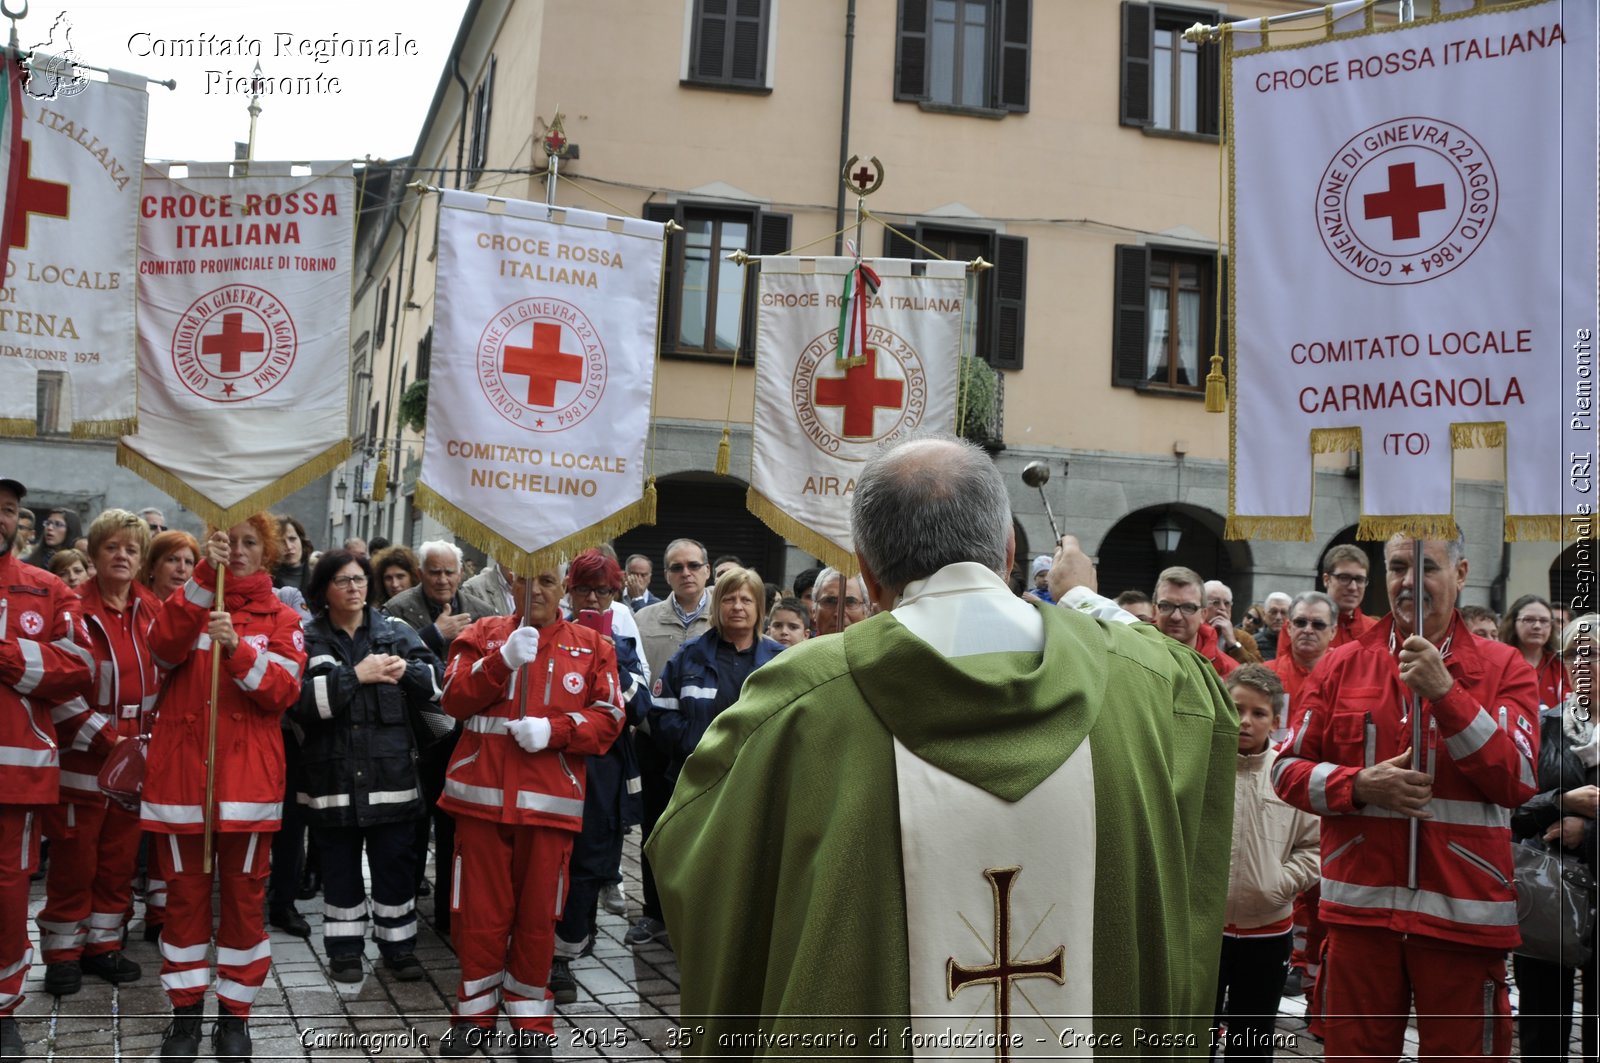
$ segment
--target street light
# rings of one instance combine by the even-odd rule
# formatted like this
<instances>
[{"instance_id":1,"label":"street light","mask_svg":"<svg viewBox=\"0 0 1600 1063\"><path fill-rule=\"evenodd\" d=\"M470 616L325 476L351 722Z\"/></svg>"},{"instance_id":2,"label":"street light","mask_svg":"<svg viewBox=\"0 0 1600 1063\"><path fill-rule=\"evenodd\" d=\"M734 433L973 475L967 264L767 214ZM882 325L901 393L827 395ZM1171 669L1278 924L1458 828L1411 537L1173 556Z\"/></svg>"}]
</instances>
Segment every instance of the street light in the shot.
<instances>
[{"instance_id":1,"label":"street light","mask_svg":"<svg viewBox=\"0 0 1600 1063\"><path fill-rule=\"evenodd\" d=\"M334 492L338 501L341 503L345 502L348 492L348 485L344 474L341 470L340 476L334 487Z\"/></svg>"},{"instance_id":2,"label":"street light","mask_svg":"<svg viewBox=\"0 0 1600 1063\"><path fill-rule=\"evenodd\" d=\"M1166 512L1152 527L1152 531L1157 552L1163 554L1170 554L1177 551L1182 535L1182 529L1172 517L1170 512Z\"/></svg>"}]
</instances>

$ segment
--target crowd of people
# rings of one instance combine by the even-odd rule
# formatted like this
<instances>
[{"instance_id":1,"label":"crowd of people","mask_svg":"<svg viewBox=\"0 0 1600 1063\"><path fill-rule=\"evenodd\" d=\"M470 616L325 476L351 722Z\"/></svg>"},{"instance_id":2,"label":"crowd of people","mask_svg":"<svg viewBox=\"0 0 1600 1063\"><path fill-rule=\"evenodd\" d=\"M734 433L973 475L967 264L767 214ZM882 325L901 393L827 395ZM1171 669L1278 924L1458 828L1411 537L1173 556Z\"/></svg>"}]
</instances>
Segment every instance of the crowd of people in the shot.
<instances>
[{"instance_id":1,"label":"crowd of people","mask_svg":"<svg viewBox=\"0 0 1600 1063\"><path fill-rule=\"evenodd\" d=\"M1228 585L1181 566L1163 569L1152 586L1103 597L1073 539L1027 563L1027 584L996 598L1014 545L989 546L942 568L893 559L855 574L813 567L784 587L689 538L670 541L661 559L668 596L654 596L655 559L599 548L525 577L491 564L474 575L456 544L349 541L319 552L297 518L261 513L198 539L167 526L161 510L106 510L87 525L71 510L28 511L22 483L0 479L0 774L0 843L23 858L0 869L0 1025L6 1059L23 1055L14 1014L32 957L26 928L27 888L49 846L38 932L48 994L78 993L85 974L121 985L144 976L122 949L138 896L173 1012L162 1058L196 1059L208 987L218 1002L211 1050L221 1060L250 1058L249 1011L271 963L267 926L310 938L298 901L322 893L322 940L333 979L360 982L368 934L392 978L418 979L416 899L433 894L436 927L460 957L457 1005L439 1048L452 1058L506 1046L519 1058L548 1058L556 1006L577 1000L572 964L595 949L597 911L628 912L621 872L623 837L636 825L649 838L629 946L666 945L686 926L685 1008L711 956L682 892L704 899L680 808L731 741L716 720L762 685L751 678L789 649L822 637L785 674L854 646L882 653L897 630L878 624L879 644L847 630L886 611L946 658L959 656L935 610L964 594L992 624L976 641L1025 648L1065 637L1050 617L1089 614L1128 661L1159 651L1207 671L1194 715L1236 726L1231 845L1209 855L1219 873L1216 985L1202 995L1228 1057L1271 1057L1280 997L1305 993L1312 1030L1331 1053L1395 1059L1413 1005L1425 1053L1506 1059L1511 1047L1505 956L1518 945L1513 844L1570 851L1595 870L1599 743L1591 716L1596 618L1523 595L1503 615L1456 603L1468 568L1461 541L1426 543L1419 590L1410 539L1384 545L1388 616L1367 617L1368 553L1338 545L1322 560L1321 589L1278 589L1240 610ZM1581 997L1583 1055L1595 1059L1596 964L1515 956L1522 1058L1564 1059L1576 997ZM108 797L100 772L131 741L147 762L139 801ZM708 800L710 846L727 842ZM926 491L884 508L913 510ZM1417 746L1411 716L1428 720ZM885 481L912 474L885 464ZM974 492L989 485L974 462ZM742 807L723 826L749 823Z\"/></svg>"}]
</instances>

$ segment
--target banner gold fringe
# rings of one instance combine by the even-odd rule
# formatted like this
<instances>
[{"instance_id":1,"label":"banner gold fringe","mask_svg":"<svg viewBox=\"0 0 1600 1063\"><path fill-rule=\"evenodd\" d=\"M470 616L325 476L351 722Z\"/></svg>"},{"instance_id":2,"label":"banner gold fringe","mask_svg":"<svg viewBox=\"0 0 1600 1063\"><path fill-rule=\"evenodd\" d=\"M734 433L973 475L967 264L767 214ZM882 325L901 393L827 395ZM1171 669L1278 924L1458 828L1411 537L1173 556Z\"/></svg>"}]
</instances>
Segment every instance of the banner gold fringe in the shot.
<instances>
[{"instance_id":1,"label":"banner gold fringe","mask_svg":"<svg viewBox=\"0 0 1600 1063\"><path fill-rule=\"evenodd\" d=\"M722 430L714 466L714 471L717 476L729 476L731 460L730 426L725 424Z\"/></svg>"},{"instance_id":2,"label":"banner gold fringe","mask_svg":"<svg viewBox=\"0 0 1600 1063\"><path fill-rule=\"evenodd\" d=\"M1205 411L1211 413L1221 413L1227 411L1227 394L1226 379L1222 371L1222 358L1220 354L1213 354L1210 361L1210 369L1206 377L1205 400Z\"/></svg>"},{"instance_id":3,"label":"banner gold fringe","mask_svg":"<svg viewBox=\"0 0 1600 1063\"><path fill-rule=\"evenodd\" d=\"M0 418L0 436L9 437L36 438L36 420L32 418Z\"/></svg>"},{"instance_id":4,"label":"banner gold fringe","mask_svg":"<svg viewBox=\"0 0 1600 1063\"><path fill-rule=\"evenodd\" d=\"M1561 515L1508 515L1504 522L1504 537L1507 542L1562 541L1565 521Z\"/></svg>"},{"instance_id":5,"label":"banner gold fringe","mask_svg":"<svg viewBox=\"0 0 1600 1063\"><path fill-rule=\"evenodd\" d=\"M648 479L643 498L644 507L641 524L653 526L657 523L657 513L658 495L655 478L652 474Z\"/></svg>"},{"instance_id":6,"label":"banner gold fringe","mask_svg":"<svg viewBox=\"0 0 1600 1063\"><path fill-rule=\"evenodd\" d=\"M1453 514L1417 514L1408 516L1370 517L1364 514L1359 521L1356 536L1358 540L1385 542L1392 536L1399 534L1414 538L1449 540L1456 537L1458 530Z\"/></svg>"},{"instance_id":7,"label":"banner gold fringe","mask_svg":"<svg viewBox=\"0 0 1600 1063\"><path fill-rule=\"evenodd\" d=\"M1359 428L1347 427L1343 428L1321 428L1311 430L1310 445L1312 453L1332 453L1361 449L1361 432Z\"/></svg>"},{"instance_id":8,"label":"banner gold fringe","mask_svg":"<svg viewBox=\"0 0 1600 1063\"><path fill-rule=\"evenodd\" d=\"M1460 423L1451 425L1452 447L1458 449L1485 448L1504 447L1506 438L1506 427L1504 422L1490 422L1486 423Z\"/></svg>"},{"instance_id":9,"label":"banner gold fringe","mask_svg":"<svg viewBox=\"0 0 1600 1063\"><path fill-rule=\"evenodd\" d=\"M224 508L191 487L176 475L122 442L117 448L117 464L132 471L176 500L214 527L227 528L274 505L283 498L327 474L348 458L351 452L350 440L344 439L289 473L230 506Z\"/></svg>"},{"instance_id":10,"label":"banner gold fringe","mask_svg":"<svg viewBox=\"0 0 1600 1063\"><path fill-rule=\"evenodd\" d=\"M137 430L137 417L111 420L74 422L71 431L71 437L79 439L119 439L124 436L135 434Z\"/></svg>"},{"instance_id":11,"label":"banner gold fringe","mask_svg":"<svg viewBox=\"0 0 1600 1063\"><path fill-rule=\"evenodd\" d=\"M414 501L417 507L445 524L458 536L491 556L499 566L519 575L532 576L553 567L576 553L612 539L641 524L654 524L653 483L646 491L645 496L611 514L602 520L535 551L526 551L444 498L420 480L416 485Z\"/></svg>"},{"instance_id":12,"label":"banner gold fringe","mask_svg":"<svg viewBox=\"0 0 1600 1063\"><path fill-rule=\"evenodd\" d=\"M805 552L818 558L823 564L849 576L855 574L858 566L854 554L798 521L782 508L752 486L747 492L746 508L771 530Z\"/></svg>"},{"instance_id":13,"label":"banner gold fringe","mask_svg":"<svg viewBox=\"0 0 1600 1063\"><path fill-rule=\"evenodd\" d=\"M1297 517L1291 516L1248 516L1230 515L1225 524L1224 537L1228 539L1261 539L1308 542L1313 539L1313 522L1310 516Z\"/></svg>"}]
</instances>

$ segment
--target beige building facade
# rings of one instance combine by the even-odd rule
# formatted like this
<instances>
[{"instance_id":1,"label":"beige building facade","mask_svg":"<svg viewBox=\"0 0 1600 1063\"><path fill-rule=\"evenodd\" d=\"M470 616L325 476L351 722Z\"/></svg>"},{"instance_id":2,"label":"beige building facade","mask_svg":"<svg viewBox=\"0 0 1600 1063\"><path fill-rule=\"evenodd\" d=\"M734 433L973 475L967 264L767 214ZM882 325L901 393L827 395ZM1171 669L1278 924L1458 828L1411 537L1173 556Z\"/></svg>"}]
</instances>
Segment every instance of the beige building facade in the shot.
<instances>
[{"instance_id":1,"label":"beige building facade","mask_svg":"<svg viewBox=\"0 0 1600 1063\"><path fill-rule=\"evenodd\" d=\"M872 213L938 253L996 264L979 281L976 346L1000 385L988 443L1013 490L1020 557L1049 551L1053 537L1040 494L1020 480L1023 465L1041 459L1053 473L1043 490L1060 524L1100 557L1102 590L1149 589L1159 568L1176 562L1232 583L1239 608L1273 590L1309 590L1322 552L1352 538L1359 515L1359 455L1319 458L1313 543L1224 541L1230 418L1203 410L1203 383L1216 333L1220 193L1217 48L1183 42L1185 26L1300 10L1304 0L1241 0L1220 5L1081 0L477 0L469 6L412 158L400 164L385 206L364 221L356 307L352 429L359 453L345 472L346 499L330 499L329 537L378 534L413 544L443 531L410 505L422 437L401 422L401 400L429 370L437 197L398 191L404 180L540 201L546 196L544 136L559 107L575 156L561 161L556 203L678 221L686 230L671 239L657 403L661 523L623 537L618 550L654 553L673 535L701 537L713 554L735 553L781 584L811 562L756 524L743 508L753 410L750 276L722 259L727 252L835 254L835 232L856 215L838 180L844 159L880 160L885 179L866 202ZM1465 601L1504 603L1524 592L1547 593L1558 544L1502 544L1501 451L1458 453L1456 502L1472 565ZM869 219L861 240L867 254L922 254ZM732 379L733 461L728 478L712 472ZM393 490L379 503L364 488L381 452ZM1158 551L1155 532L1177 529L1177 549Z\"/></svg>"}]
</instances>

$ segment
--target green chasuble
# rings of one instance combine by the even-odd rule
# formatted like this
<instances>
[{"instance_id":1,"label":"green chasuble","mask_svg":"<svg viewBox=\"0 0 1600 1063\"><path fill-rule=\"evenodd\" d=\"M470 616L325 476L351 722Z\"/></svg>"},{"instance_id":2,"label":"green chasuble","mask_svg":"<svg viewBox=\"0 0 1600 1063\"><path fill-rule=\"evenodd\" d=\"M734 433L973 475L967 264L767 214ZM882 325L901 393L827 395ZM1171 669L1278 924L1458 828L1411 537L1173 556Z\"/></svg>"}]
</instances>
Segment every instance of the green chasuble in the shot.
<instances>
[{"instance_id":1,"label":"green chasuble","mask_svg":"<svg viewBox=\"0 0 1600 1063\"><path fill-rule=\"evenodd\" d=\"M1227 884L1238 724L1236 709L1208 661L1147 625L1124 625L1045 605L1043 651L944 657L886 612L834 636L796 645L751 676L738 702L716 720L685 767L668 810L646 843L681 970L682 1053L774 1058L831 1055L949 1058L950 1046L916 1039L930 1029L926 1005L912 1018L913 985L941 988L936 1027L968 1040L960 1058L1018 1058L1029 1054L1207 1056ZM973 864L921 804L901 815L901 794L932 794L926 780L946 780L968 808L992 807L999 857L986 852ZM908 918L919 928L948 908L949 927L926 942L909 941ZM937 875L947 860L967 899L947 907ZM1092 1015L1051 1012L1058 991L1085 1002ZM1028 1031L1027 1045L997 1050L994 1039L1005 1028ZM1022 834L1004 824L1007 808L1031 808ZM1040 820L1040 804L1057 796L1071 804Z\"/></svg>"}]
</instances>

